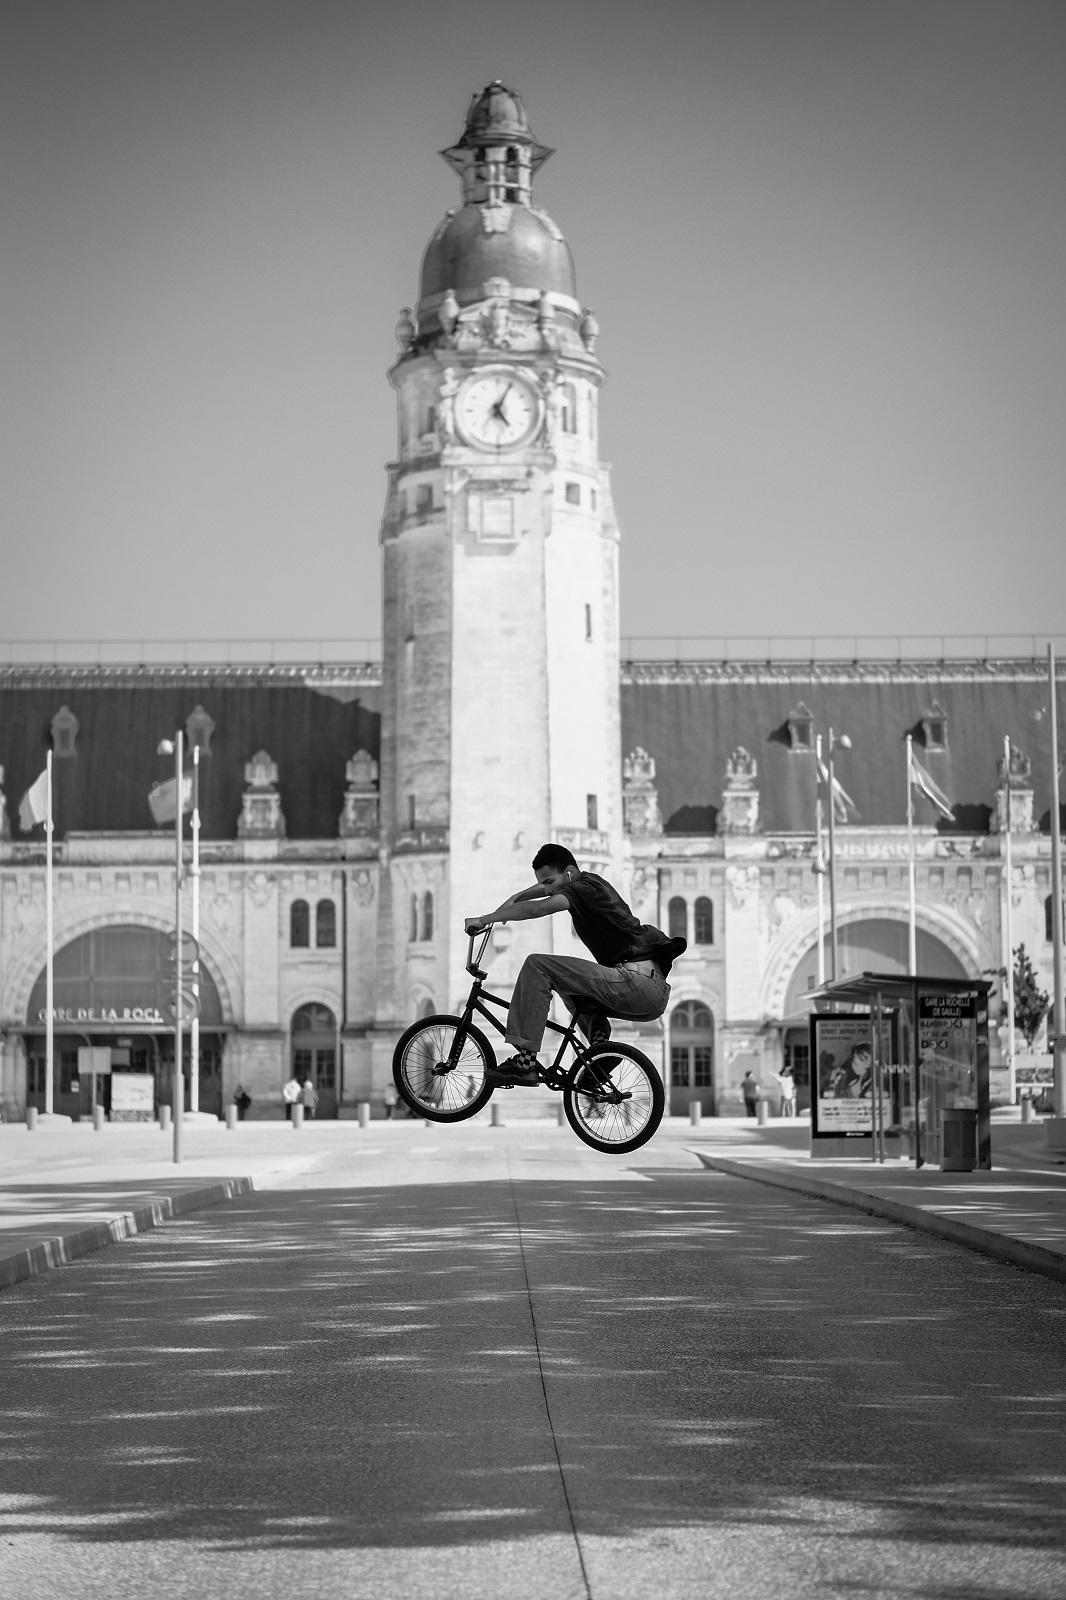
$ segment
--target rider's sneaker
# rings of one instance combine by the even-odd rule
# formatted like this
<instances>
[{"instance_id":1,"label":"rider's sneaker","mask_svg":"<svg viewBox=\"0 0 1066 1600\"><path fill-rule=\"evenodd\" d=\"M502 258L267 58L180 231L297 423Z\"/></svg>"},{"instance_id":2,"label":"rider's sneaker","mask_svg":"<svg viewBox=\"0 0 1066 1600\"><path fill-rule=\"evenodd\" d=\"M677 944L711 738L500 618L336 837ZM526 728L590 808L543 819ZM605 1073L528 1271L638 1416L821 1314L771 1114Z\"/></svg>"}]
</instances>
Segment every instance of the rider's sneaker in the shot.
<instances>
[{"instance_id":1,"label":"rider's sneaker","mask_svg":"<svg viewBox=\"0 0 1066 1600\"><path fill-rule=\"evenodd\" d=\"M491 1083L527 1086L535 1086L540 1082L538 1057L534 1052L523 1050L500 1063L487 1066L486 1075Z\"/></svg>"}]
</instances>

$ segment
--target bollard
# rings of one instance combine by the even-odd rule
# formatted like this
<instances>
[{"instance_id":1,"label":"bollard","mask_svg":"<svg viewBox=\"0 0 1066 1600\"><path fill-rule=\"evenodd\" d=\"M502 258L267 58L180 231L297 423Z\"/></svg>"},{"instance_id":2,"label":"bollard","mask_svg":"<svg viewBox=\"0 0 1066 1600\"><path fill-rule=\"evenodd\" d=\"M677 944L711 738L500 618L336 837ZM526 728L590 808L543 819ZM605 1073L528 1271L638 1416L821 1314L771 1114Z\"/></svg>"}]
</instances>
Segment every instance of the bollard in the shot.
<instances>
[{"instance_id":1,"label":"bollard","mask_svg":"<svg viewBox=\"0 0 1066 1600\"><path fill-rule=\"evenodd\" d=\"M358 1122L359 1128L365 1128L370 1124L371 1108L369 1102L359 1102L357 1108Z\"/></svg>"},{"instance_id":2,"label":"bollard","mask_svg":"<svg viewBox=\"0 0 1066 1600\"><path fill-rule=\"evenodd\" d=\"M99 1104L93 1107L93 1130L98 1132L103 1130L105 1119L103 1106Z\"/></svg>"},{"instance_id":3,"label":"bollard","mask_svg":"<svg viewBox=\"0 0 1066 1600\"><path fill-rule=\"evenodd\" d=\"M304 1108L302 1104L297 1103L292 1106L292 1115L291 1119L293 1130L303 1127L304 1117Z\"/></svg>"},{"instance_id":4,"label":"bollard","mask_svg":"<svg viewBox=\"0 0 1066 1600\"><path fill-rule=\"evenodd\" d=\"M38 1118L38 1108L34 1107L27 1107L26 1112L26 1125L28 1131L33 1131L37 1128Z\"/></svg>"},{"instance_id":5,"label":"bollard","mask_svg":"<svg viewBox=\"0 0 1066 1600\"><path fill-rule=\"evenodd\" d=\"M1032 1123L1034 1119L1034 1112L1032 1096L1026 1095L1021 1097L1020 1103L1021 1109L1021 1119L1022 1123Z\"/></svg>"},{"instance_id":6,"label":"bollard","mask_svg":"<svg viewBox=\"0 0 1066 1600\"><path fill-rule=\"evenodd\" d=\"M491 1126L495 1127L499 1127L503 1125L502 1121L501 1108L496 1104L491 1105Z\"/></svg>"},{"instance_id":7,"label":"bollard","mask_svg":"<svg viewBox=\"0 0 1066 1600\"><path fill-rule=\"evenodd\" d=\"M767 1124L769 1120L769 1105L767 1101L763 1099L758 1099L756 1108L758 1124L763 1125Z\"/></svg>"},{"instance_id":8,"label":"bollard","mask_svg":"<svg viewBox=\"0 0 1066 1600\"><path fill-rule=\"evenodd\" d=\"M225 1113L225 1122L227 1130L232 1130L236 1128L238 1117L238 1108L232 1104L226 1106Z\"/></svg>"},{"instance_id":9,"label":"bollard","mask_svg":"<svg viewBox=\"0 0 1066 1600\"><path fill-rule=\"evenodd\" d=\"M161 1131L165 1132L170 1128L171 1122L171 1106L168 1104L160 1104L158 1113L159 1119L159 1124Z\"/></svg>"},{"instance_id":10,"label":"bollard","mask_svg":"<svg viewBox=\"0 0 1066 1600\"><path fill-rule=\"evenodd\" d=\"M690 1102L689 1109L690 1125L695 1126L700 1125L702 1117L702 1107L700 1101L696 1100Z\"/></svg>"}]
</instances>

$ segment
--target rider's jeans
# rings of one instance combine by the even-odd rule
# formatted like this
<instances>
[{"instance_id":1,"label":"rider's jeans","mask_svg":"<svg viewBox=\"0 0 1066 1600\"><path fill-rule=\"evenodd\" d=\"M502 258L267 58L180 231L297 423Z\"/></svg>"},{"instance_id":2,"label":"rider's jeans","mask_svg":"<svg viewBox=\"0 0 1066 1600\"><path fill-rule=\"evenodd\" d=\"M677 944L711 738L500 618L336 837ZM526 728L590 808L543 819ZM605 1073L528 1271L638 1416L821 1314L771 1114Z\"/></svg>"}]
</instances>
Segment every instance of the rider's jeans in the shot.
<instances>
[{"instance_id":1,"label":"rider's jeans","mask_svg":"<svg viewBox=\"0 0 1066 1600\"><path fill-rule=\"evenodd\" d=\"M664 1014L671 988L656 968L651 976L625 966L608 967L580 958L535 954L525 958L515 986L509 1010L506 1040L514 1048L537 1052L540 1048L554 990L583 1023L585 1012L596 1011L631 1020L651 1020Z\"/></svg>"}]
</instances>

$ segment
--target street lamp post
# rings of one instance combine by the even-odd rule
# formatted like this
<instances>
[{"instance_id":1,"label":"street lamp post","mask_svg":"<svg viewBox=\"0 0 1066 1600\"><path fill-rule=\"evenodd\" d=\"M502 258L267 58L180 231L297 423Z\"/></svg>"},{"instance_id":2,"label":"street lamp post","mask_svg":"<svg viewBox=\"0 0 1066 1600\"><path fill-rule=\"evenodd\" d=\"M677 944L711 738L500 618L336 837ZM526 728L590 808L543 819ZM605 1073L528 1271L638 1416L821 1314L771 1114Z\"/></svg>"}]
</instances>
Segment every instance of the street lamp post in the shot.
<instances>
[{"instance_id":1,"label":"street lamp post","mask_svg":"<svg viewBox=\"0 0 1066 1600\"><path fill-rule=\"evenodd\" d=\"M183 918L182 895L183 853L183 735L179 729L173 740L161 740L158 748L161 755L173 752L175 763L175 971L174 1004L174 1059L171 1084L171 1107L173 1136L172 1161L178 1165L182 1160L184 1106L183 1039Z\"/></svg>"},{"instance_id":2,"label":"street lamp post","mask_svg":"<svg viewBox=\"0 0 1066 1600\"><path fill-rule=\"evenodd\" d=\"M838 976L838 946L835 859L835 805L834 754L837 749L846 750L851 748L850 738L845 734L835 737L831 726L828 735L827 758L827 771L828 849L828 865L830 916L830 954L831 980L835 981Z\"/></svg>"}]
</instances>

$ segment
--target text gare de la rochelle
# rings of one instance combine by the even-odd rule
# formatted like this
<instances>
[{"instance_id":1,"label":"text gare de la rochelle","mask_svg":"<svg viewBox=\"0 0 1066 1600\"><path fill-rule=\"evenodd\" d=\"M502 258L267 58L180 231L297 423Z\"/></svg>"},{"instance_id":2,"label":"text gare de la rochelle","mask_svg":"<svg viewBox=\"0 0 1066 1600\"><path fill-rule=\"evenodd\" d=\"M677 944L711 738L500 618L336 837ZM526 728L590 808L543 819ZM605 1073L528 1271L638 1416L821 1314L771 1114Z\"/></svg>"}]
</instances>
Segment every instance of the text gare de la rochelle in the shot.
<instances>
[{"instance_id":1,"label":"text gare de la rochelle","mask_svg":"<svg viewBox=\"0 0 1066 1600\"><path fill-rule=\"evenodd\" d=\"M82 1007L74 1008L53 1008L51 1018L54 1023L108 1024L125 1025L136 1023L151 1025L164 1025L165 1019L155 1006L136 1007L94 1009ZM39 1022L44 1023L48 1020L47 1008L42 1008L37 1014Z\"/></svg>"}]
</instances>

